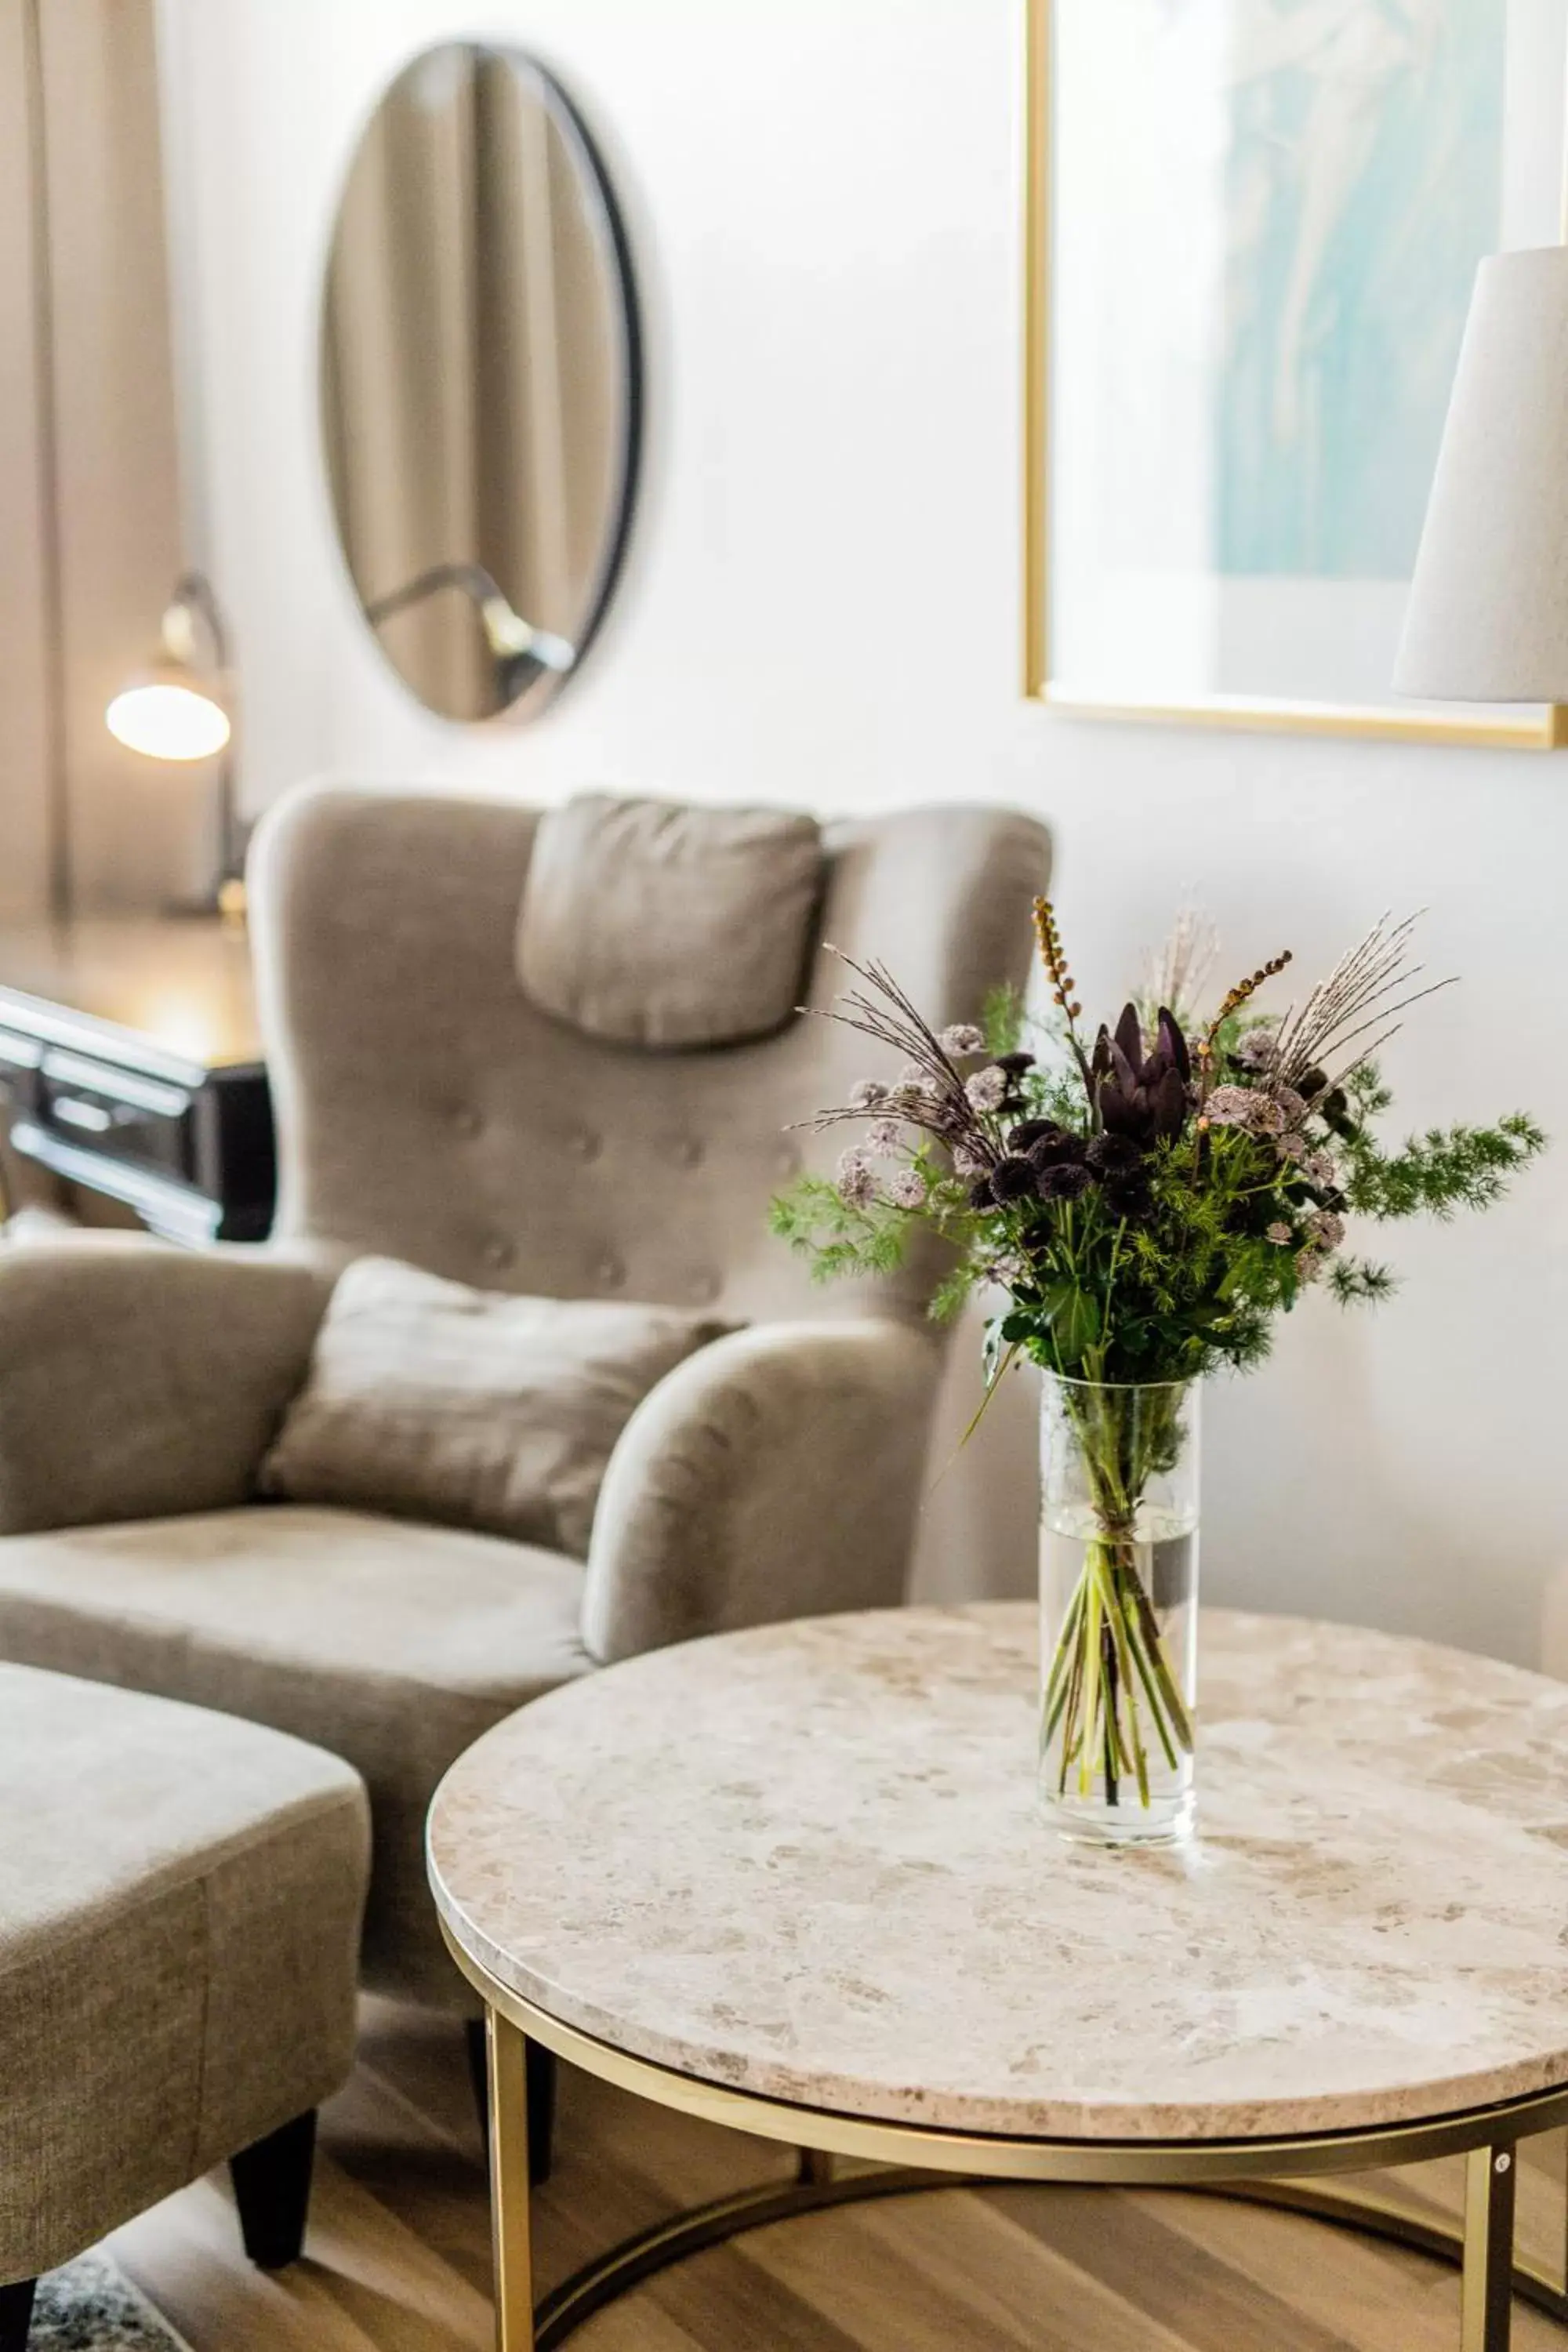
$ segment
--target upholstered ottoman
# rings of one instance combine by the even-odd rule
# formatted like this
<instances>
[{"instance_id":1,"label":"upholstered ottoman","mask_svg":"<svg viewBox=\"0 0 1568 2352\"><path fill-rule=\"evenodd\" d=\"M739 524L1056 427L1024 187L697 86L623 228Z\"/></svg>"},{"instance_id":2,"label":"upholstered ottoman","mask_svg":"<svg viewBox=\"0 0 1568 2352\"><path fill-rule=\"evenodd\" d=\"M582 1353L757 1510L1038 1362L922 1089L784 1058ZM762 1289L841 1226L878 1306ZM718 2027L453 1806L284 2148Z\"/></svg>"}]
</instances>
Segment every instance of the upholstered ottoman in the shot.
<instances>
[{"instance_id":1,"label":"upholstered ottoman","mask_svg":"<svg viewBox=\"0 0 1568 2352\"><path fill-rule=\"evenodd\" d=\"M212 1712L27 1667L0 1664L0 2352L25 2345L36 2277L221 2161L230 2159L247 2252L267 2268L292 2260L302 2242L316 2105L343 2082L353 2059L357 1951L368 1863L367 1804L358 1775L341 1760L291 1738Z\"/></svg>"}]
</instances>

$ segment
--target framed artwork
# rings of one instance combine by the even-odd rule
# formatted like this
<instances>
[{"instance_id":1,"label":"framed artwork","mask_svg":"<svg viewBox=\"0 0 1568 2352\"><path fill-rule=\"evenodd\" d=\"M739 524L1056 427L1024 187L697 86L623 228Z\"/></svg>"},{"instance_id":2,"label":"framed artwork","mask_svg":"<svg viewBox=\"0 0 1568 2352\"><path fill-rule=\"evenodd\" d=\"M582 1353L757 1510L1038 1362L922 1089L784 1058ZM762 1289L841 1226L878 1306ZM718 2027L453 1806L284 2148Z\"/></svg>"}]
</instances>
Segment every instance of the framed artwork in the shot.
<instances>
[{"instance_id":1,"label":"framed artwork","mask_svg":"<svg viewBox=\"0 0 1568 2352\"><path fill-rule=\"evenodd\" d=\"M1568 711L1399 701L1389 683L1477 264L1489 251L1558 242L1563 230L1568 0L1027 0L1026 684L1028 693L1082 713L1542 747L1568 740Z\"/></svg>"}]
</instances>

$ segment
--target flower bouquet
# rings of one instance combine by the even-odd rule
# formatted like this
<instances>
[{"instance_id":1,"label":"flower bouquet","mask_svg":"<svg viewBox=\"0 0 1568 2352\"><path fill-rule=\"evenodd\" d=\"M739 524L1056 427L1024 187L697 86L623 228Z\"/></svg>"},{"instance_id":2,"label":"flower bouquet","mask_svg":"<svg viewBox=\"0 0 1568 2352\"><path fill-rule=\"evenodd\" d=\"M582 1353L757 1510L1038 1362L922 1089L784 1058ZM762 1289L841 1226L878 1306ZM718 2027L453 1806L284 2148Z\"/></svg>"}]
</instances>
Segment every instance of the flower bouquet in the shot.
<instances>
[{"instance_id":1,"label":"flower bouquet","mask_svg":"<svg viewBox=\"0 0 1568 2352\"><path fill-rule=\"evenodd\" d=\"M952 1254L932 1312L950 1316L981 1285L1007 1295L985 1328L985 1395L1021 1357L1046 1374L1042 1414L1042 1790L1066 1832L1111 1843L1173 1839L1192 1822L1196 1633L1198 1383L1213 1370L1250 1367L1267 1353L1274 1318L1319 1285L1343 1304L1379 1301L1394 1287L1388 1269L1346 1249L1348 1223L1489 1206L1545 1139L1528 1117L1430 1131L1387 1150L1373 1130L1392 1101L1374 1058L1410 1005L1435 992L1412 960L1412 923L1382 921L1296 1006L1270 1019L1254 999L1292 960L1280 954L1231 987L1210 1016L1196 1013L1201 942L1190 920L1180 927L1152 991L1089 1039L1050 904L1039 900L1035 919L1053 1015L1034 1025L1011 992L992 1002L983 1025L931 1030L884 966L848 964L858 985L828 1013L900 1058L894 1076L867 1080L815 1124L863 1123L832 1181L807 1176L773 1204L773 1228L826 1277L893 1270L916 1226L935 1227Z\"/></svg>"}]
</instances>

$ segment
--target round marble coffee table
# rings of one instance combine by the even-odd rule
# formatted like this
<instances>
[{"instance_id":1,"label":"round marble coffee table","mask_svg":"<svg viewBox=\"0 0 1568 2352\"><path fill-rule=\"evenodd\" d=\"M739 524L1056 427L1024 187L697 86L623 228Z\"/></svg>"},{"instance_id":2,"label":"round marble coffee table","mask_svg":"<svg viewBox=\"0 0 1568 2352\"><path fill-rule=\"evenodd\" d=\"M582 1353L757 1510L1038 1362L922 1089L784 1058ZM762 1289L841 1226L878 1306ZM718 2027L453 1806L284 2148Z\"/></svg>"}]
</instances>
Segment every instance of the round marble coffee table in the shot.
<instances>
[{"instance_id":1,"label":"round marble coffee table","mask_svg":"<svg viewBox=\"0 0 1568 2352\"><path fill-rule=\"evenodd\" d=\"M636 2279L720 2239L806 2209L969 2179L1213 2187L1357 2222L1463 2261L1463 2352L1505 2352L1512 2290L1568 2318L1562 2286L1513 2263L1514 2147L1568 2120L1568 1686L1427 1644L1306 1622L1208 1613L1202 1632L1199 1834L1185 1850L1104 1852L1061 1843L1033 1805L1037 1617L1026 1605L851 1614L719 1637L662 1651L563 1688L498 1726L453 1768L434 1801L429 1870L449 1945L489 2009L498 2294L502 2352L545 2351ZM678 2218L595 2263L532 2309L522 2063L528 2037L637 2095L804 2149L799 2177ZM1468 2158L1463 2239L1312 2178L1456 2153ZM836 2178L835 2156L891 2168Z\"/></svg>"}]
</instances>

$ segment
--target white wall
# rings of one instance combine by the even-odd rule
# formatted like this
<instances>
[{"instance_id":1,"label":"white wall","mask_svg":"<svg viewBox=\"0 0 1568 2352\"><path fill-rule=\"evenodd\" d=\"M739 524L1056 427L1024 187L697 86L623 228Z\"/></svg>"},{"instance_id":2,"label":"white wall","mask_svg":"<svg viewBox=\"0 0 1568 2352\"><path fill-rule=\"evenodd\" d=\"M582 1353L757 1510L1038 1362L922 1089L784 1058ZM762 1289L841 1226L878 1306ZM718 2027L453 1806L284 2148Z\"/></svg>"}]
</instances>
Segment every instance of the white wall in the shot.
<instances>
[{"instance_id":1,"label":"white wall","mask_svg":"<svg viewBox=\"0 0 1568 2352\"><path fill-rule=\"evenodd\" d=\"M189 108L213 566L235 617L246 693L247 785L255 805L310 772L505 782L546 796L586 783L861 808L907 800L987 795L1043 813L1058 832L1062 919L1089 1002L1111 1006L1184 895L1210 908L1239 968L1286 944L1321 966L1384 907L1427 906L1429 958L1466 985L1420 1015L1390 1059L1413 1122L1527 1107L1568 1137L1567 963L1559 913L1568 839L1568 761L1542 756L1070 724L1018 698L1020 7L1009 0L167 0L176 100ZM419 712L381 666L350 604L325 513L313 427L315 310L334 189L361 115L404 57L432 39L478 31L525 43L560 73L598 129L628 208L647 317L651 440L637 543L612 621L557 710L530 730L456 731ZM1541 1585L1568 1556L1568 1193L1557 1158L1489 1220L1392 1237L1408 1290L1376 1318L1309 1303L1263 1372L1211 1398L1205 1574L1216 1597L1411 1627L1510 1655L1535 1655ZM924 1575L946 1590L1027 1580L1023 1397L939 1499Z\"/></svg>"}]
</instances>

